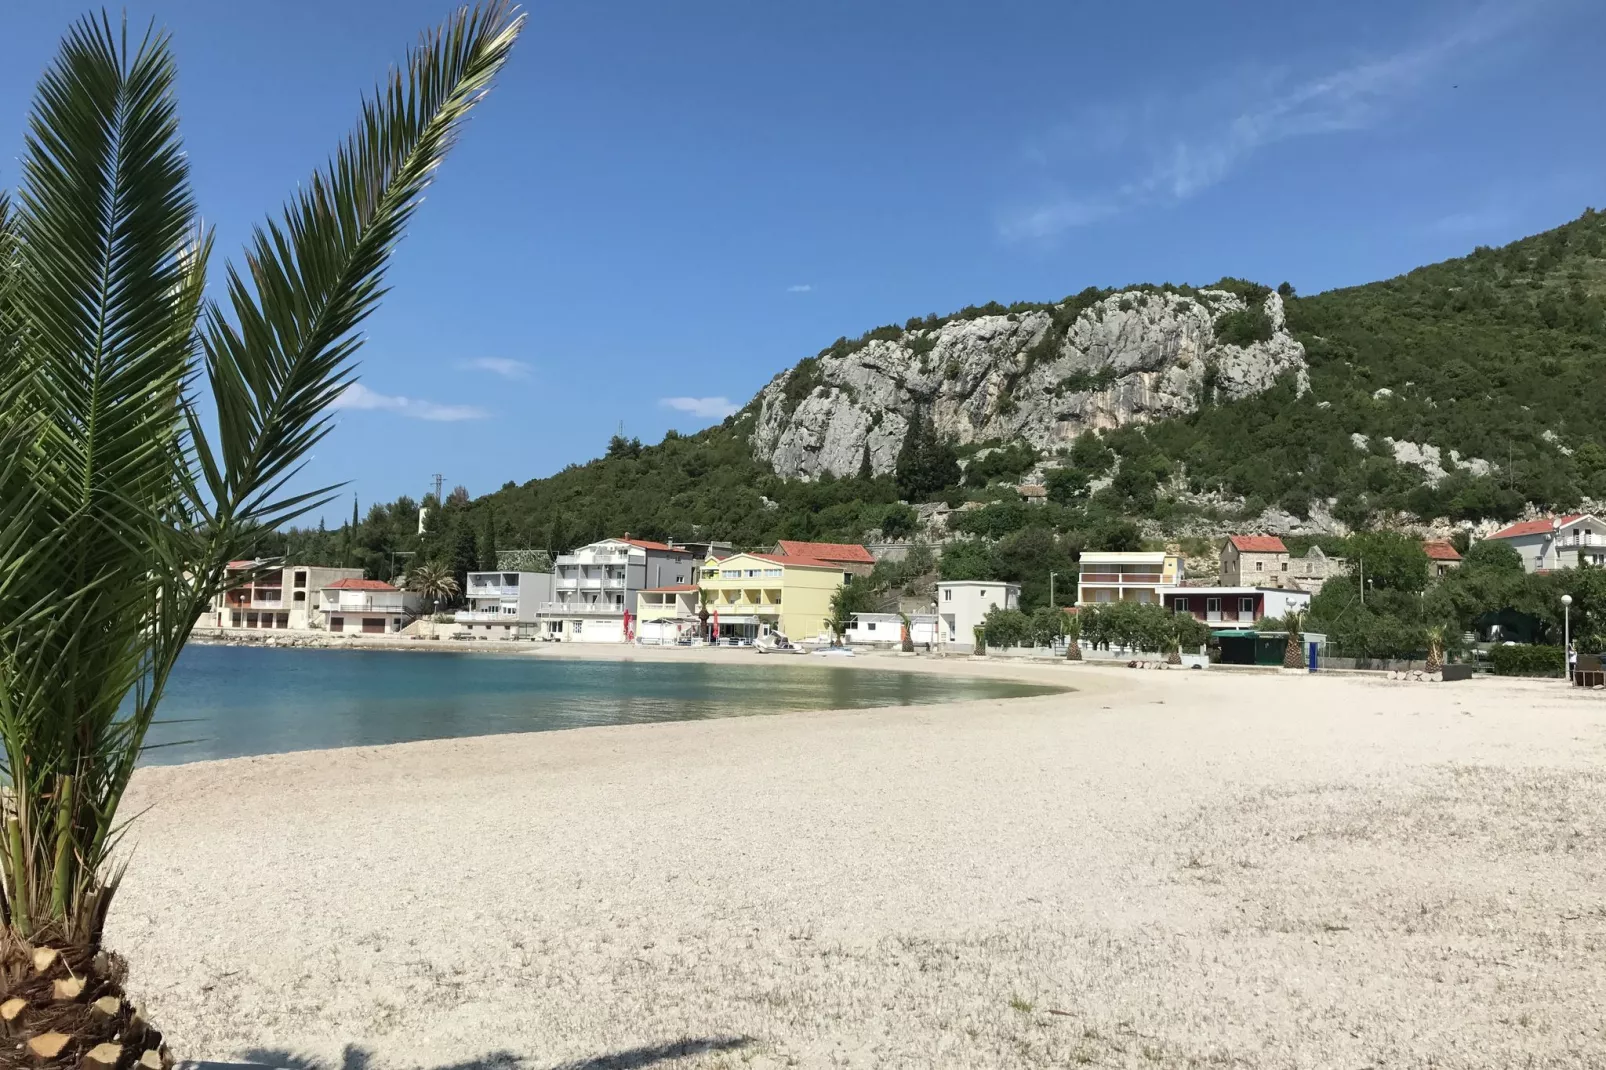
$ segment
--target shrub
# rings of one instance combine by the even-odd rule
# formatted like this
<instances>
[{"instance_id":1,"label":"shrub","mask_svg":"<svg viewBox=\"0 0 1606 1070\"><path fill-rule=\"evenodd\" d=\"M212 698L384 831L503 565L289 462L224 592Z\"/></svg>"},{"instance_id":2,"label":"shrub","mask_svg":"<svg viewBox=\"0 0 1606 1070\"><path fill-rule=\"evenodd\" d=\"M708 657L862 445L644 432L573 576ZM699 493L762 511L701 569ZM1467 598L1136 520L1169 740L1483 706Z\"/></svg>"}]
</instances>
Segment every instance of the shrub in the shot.
<instances>
[{"instance_id":1,"label":"shrub","mask_svg":"<svg viewBox=\"0 0 1606 1070\"><path fill-rule=\"evenodd\" d=\"M1224 313L1215 320L1215 333L1217 341L1228 344L1246 346L1271 340L1273 332L1272 323L1262 307L1252 305L1246 308Z\"/></svg>"},{"instance_id":2,"label":"shrub","mask_svg":"<svg viewBox=\"0 0 1606 1070\"><path fill-rule=\"evenodd\" d=\"M1558 677L1564 675L1565 661L1563 650L1558 646L1530 645L1514 645L1510 646L1495 646L1490 651L1490 660L1495 674L1511 676L1539 676Z\"/></svg>"},{"instance_id":3,"label":"shrub","mask_svg":"<svg viewBox=\"0 0 1606 1070\"><path fill-rule=\"evenodd\" d=\"M1031 638L1031 621L1022 611L995 607L986 614L983 627L986 645L990 647L1003 648L1021 646Z\"/></svg>"}]
</instances>

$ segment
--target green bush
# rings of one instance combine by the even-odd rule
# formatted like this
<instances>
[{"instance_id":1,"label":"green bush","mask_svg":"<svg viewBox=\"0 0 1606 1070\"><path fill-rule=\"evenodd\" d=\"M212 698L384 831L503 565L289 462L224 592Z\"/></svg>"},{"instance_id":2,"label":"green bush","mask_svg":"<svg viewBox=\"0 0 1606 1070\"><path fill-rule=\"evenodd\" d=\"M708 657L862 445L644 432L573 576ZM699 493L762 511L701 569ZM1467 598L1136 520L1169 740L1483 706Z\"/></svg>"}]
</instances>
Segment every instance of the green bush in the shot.
<instances>
[{"instance_id":1,"label":"green bush","mask_svg":"<svg viewBox=\"0 0 1606 1070\"><path fill-rule=\"evenodd\" d=\"M983 629L987 646L999 649L1024 645L1031 638L1031 620L1023 613L1017 610L994 607L985 617Z\"/></svg>"},{"instance_id":2,"label":"green bush","mask_svg":"<svg viewBox=\"0 0 1606 1070\"><path fill-rule=\"evenodd\" d=\"M1495 674L1510 676L1536 676L1559 677L1564 675L1565 658L1562 648L1557 646L1535 645L1514 645L1510 646L1495 646L1490 651L1490 660Z\"/></svg>"},{"instance_id":3,"label":"green bush","mask_svg":"<svg viewBox=\"0 0 1606 1070\"><path fill-rule=\"evenodd\" d=\"M1272 322L1261 306L1251 305L1243 309L1226 312L1215 320L1215 332L1217 341L1228 344L1246 346L1270 340L1273 334Z\"/></svg>"}]
</instances>

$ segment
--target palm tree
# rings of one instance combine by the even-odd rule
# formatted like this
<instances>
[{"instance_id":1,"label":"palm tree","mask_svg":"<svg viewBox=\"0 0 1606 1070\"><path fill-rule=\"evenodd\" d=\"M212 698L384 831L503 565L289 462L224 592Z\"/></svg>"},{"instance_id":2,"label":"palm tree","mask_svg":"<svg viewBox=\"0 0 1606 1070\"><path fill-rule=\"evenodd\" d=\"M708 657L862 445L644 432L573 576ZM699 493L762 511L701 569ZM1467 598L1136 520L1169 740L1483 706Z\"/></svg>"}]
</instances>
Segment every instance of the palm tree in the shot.
<instances>
[{"instance_id":1,"label":"palm tree","mask_svg":"<svg viewBox=\"0 0 1606 1070\"><path fill-rule=\"evenodd\" d=\"M1433 625L1426 629L1425 636L1427 644L1427 654L1425 666L1425 670L1430 673L1443 671L1444 662L1444 651L1447 629L1442 625Z\"/></svg>"},{"instance_id":2,"label":"palm tree","mask_svg":"<svg viewBox=\"0 0 1606 1070\"><path fill-rule=\"evenodd\" d=\"M1283 667L1289 669L1300 669L1305 667L1305 659L1303 645L1303 634L1306 623L1306 614L1297 608L1290 608L1282 619L1283 630L1287 631Z\"/></svg>"},{"instance_id":3,"label":"palm tree","mask_svg":"<svg viewBox=\"0 0 1606 1070\"><path fill-rule=\"evenodd\" d=\"M1067 660L1079 661L1084 659L1079 644L1081 633L1081 622L1079 614L1068 613L1065 625L1065 637L1067 645L1066 656Z\"/></svg>"},{"instance_id":4,"label":"palm tree","mask_svg":"<svg viewBox=\"0 0 1606 1070\"><path fill-rule=\"evenodd\" d=\"M708 588L698 587L698 598L699 606L697 615L701 625L701 637L706 642L709 638L710 605L713 597Z\"/></svg>"},{"instance_id":5,"label":"palm tree","mask_svg":"<svg viewBox=\"0 0 1606 1070\"><path fill-rule=\"evenodd\" d=\"M898 614L901 626L900 645L901 652L912 653L915 649L914 641L912 635L912 621L908 614L899 610Z\"/></svg>"},{"instance_id":6,"label":"palm tree","mask_svg":"<svg viewBox=\"0 0 1606 1070\"><path fill-rule=\"evenodd\" d=\"M416 564L406 578L407 588L416 592L430 602L430 613L434 613L440 601L454 599L461 590L450 565L439 561Z\"/></svg>"},{"instance_id":7,"label":"palm tree","mask_svg":"<svg viewBox=\"0 0 1606 1070\"><path fill-rule=\"evenodd\" d=\"M364 104L359 124L333 157L249 243L242 268L227 267L215 300L206 291L212 235L201 228L178 129L174 60L165 34L128 35L103 15L74 24L42 80L32 109L15 205L0 199L0 734L9 788L0 804L0 1025L7 1039L3 1065L30 1058L52 1066L159 1067L171 1062L159 1031L139 1017L123 993L126 965L101 945L107 913L121 878L119 807L168 679L193 624L225 586L226 566L261 532L328 502L333 489L288 490L308 450L329 431L327 408L354 380L359 327L383 295L385 263L469 111L488 89L521 28L523 18L498 5L458 14L422 41Z\"/></svg>"}]
</instances>

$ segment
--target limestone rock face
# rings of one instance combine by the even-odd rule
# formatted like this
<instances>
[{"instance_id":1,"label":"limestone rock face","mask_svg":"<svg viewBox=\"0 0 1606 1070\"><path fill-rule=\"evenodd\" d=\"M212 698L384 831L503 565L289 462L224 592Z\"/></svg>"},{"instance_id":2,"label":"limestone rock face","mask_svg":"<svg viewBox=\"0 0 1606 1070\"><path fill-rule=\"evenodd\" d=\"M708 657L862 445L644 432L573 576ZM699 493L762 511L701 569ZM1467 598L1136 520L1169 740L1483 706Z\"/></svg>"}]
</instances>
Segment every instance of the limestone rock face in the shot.
<instances>
[{"instance_id":1,"label":"limestone rock face","mask_svg":"<svg viewBox=\"0 0 1606 1070\"><path fill-rule=\"evenodd\" d=\"M912 412L926 411L940 436L955 443L1021 439L1044 451L1068 444L1081 432L1177 416L1194 411L1209 391L1222 400L1243 398L1267 390L1281 375L1293 373L1301 393L1309 386L1303 347L1287 333L1281 297L1269 294L1262 306L1272 328L1270 339L1243 347L1218 340L1215 325L1221 315L1245 309L1243 298L1223 290L1196 291L1192 296L1135 290L1113 294L1083 310L1068 324L1047 310L952 321L940 326L903 331L897 339L878 339L846 353L826 352L773 379L755 400L752 442L756 455L783 477L852 476L866 457L877 475L893 470Z\"/></svg>"}]
</instances>

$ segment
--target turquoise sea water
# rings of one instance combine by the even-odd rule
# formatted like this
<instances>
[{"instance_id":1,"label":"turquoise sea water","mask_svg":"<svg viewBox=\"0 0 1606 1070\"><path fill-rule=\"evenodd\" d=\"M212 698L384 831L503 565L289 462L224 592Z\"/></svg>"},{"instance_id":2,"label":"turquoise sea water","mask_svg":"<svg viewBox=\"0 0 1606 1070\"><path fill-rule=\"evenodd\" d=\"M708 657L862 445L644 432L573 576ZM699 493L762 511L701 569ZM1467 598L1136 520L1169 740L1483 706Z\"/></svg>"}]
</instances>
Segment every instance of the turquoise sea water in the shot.
<instances>
[{"instance_id":1,"label":"turquoise sea water","mask_svg":"<svg viewBox=\"0 0 1606 1070\"><path fill-rule=\"evenodd\" d=\"M458 652L284 650L252 647L191 646L182 653L147 741L151 744L194 741L147 751L146 763L163 764L289 751L504 733L805 710L903 705L1047 694L1059 689L1039 685L832 666L817 658L769 659L750 665L601 661Z\"/></svg>"}]
</instances>

